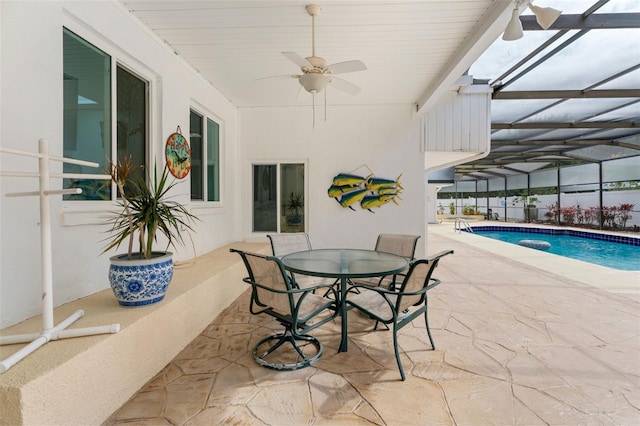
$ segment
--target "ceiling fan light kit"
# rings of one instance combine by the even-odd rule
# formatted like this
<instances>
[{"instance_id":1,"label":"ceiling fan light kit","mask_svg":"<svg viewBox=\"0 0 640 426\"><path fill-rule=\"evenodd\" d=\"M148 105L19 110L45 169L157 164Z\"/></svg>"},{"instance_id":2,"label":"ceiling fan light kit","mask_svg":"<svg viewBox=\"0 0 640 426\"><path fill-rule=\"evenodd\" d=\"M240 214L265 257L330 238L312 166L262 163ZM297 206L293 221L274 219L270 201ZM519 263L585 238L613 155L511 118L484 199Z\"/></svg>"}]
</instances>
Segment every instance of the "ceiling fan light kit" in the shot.
<instances>
[{"instance_id":1,"label":"ceiling fan light kit","mask_svg":"<svg viewBox=\"0 0 640 426\"><path fill-rule=\"evenodd\" d=\"M533 5L531 0L516 0L514 9L513 9L511 18L504 31L502 39L506 41L511 41L519 39L523 37L523 29L519 17L521 11L529 7L535 16L538 24L546 31L557 20L561 13L560 10L549 7L541 7Z\"/></svg>"},{"instance_id":2,"label":"ceiling fan light kit","mask_svg":"<svg viewBox=\"0 0 640 426\"><path fill-rule=\"evenodd\" d=\"M275 77L295 78L304 89L313 96L314 119L313 122L315 127L315 95L324 91L325 115L326 121L326 90L327 86L331 85L338 90L351 95L355 95L360 92L360 87L348 81L335 77L334 74L339 74L367 70L366 66L361 60L354 60L336 63L331 65L327 65L327 61L322 57L316 56L315 43L315 18L320 12L321 8L317 5L313 4L306 5L306 13L311 16L312 22L312 51L311 56L304 58L294 52L281 52L285 57L300 67L301 74L293 75L289 74Z\"/></svg>"},{"instance_id":3,"label":"ceiling fan light kit","mask_svg":"<svg viewBox=\"0 0 640 426\"><path fill-rule=\"evenodd\" d=\"M307 92L314 94L321 92L327 85L330 81L328 77L319 73L308 73L299 77L299 82Z\"/></svg>"},{"instance_id":4,"label":"ceiling fan light kit","mask_svg":"<svg viewBox=\"0 0 640 426\"><path fill-rule=\"evenodd\" d=\"M301 74L295 75L278 76L281 77L289 77L297 79L300 85L310 94L315 95L322 92L330 85L341 91L351 95L357 94L360 90L358 86L348 81L334 77L333 75L367 70L366 66L361 60L352 60L328 65L325 59L316 55L315 42L315 18L320 12L321 8L317 5L313 4L306 5L306 13L311 16L312 22L312 49L311 56L304 58L294 52L281 52L285 57L300 67ZM325 109L326 107L326 96L325 98Z\"/></svg>"}]
</instances>

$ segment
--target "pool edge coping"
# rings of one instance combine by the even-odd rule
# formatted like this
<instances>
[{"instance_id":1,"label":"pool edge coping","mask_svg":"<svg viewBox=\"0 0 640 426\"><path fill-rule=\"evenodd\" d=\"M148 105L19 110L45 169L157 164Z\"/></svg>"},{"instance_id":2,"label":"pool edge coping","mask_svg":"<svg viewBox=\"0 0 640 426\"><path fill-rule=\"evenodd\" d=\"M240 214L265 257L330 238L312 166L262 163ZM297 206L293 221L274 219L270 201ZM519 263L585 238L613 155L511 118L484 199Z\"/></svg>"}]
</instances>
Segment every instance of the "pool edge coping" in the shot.
<instances>
[{"instance_id":1,"label":"pool edge coping","mask_svg":"<svg viewBox=\"0 0 640 426\"><path fill-rule=\"evenodd\" d=\"M535 268L556 274L589 286L598 288L611 293L623 296L640 296L640 271L631 271L619 270L538 250L534 250L502 241L490 239L468 232L457 232L454 228L452 223L428 224L427 234L432 232L504 258L528 265ZM518 226L523 224L511 224L507 223L502 226Z\"/></svg>"},{"instance_id":2,"label":"pool edge coping","mask_svg":"<svg viewBox=\"0 0 640 426\"><path fill-rule=\"evenodd\" d=\"M470 224L470 228L475 231L498 231L505 228L516 229L518 230L513 232L518 232L526 234L559 235L566 235L605 241L613 242L640 247L640 236L626 235L622 235L616 233L598 230L568 227L559 227L547 225L535 224L512 224L506 223L499 225L492 224L490 225L481 224L483 225ZM462 231L469 232L463 228Z\"/></svg>"}]
</instances>

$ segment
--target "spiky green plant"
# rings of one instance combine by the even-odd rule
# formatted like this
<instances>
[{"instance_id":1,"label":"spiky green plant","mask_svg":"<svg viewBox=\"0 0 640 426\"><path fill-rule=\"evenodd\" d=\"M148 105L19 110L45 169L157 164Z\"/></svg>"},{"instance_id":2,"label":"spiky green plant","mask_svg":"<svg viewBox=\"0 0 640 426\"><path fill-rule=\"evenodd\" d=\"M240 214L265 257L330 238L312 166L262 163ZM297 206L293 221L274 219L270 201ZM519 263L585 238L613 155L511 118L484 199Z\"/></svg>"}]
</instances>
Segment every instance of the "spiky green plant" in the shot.
<instances>
[{"instance_id":1,"label":"spiky green plant","mask_svg":"<svg viewBox=\"0 0 640 426\"><path fill-rule=\"evenodd\" d=\"M157 232L160 231L168 240L167 248L173 246L178 242L183 243L182 231L193 231L192 224L197 218L192 214L180 203L167 199L168 192L176 185L176 181L168 183L169 172L166 164L159 177L155 166L153 180L149 186L141 177L132 181L128 181L128 175L132 168L130 162L126 160L116 165L111 165L111 175L118 188L121 199L119 203L122 209L107 221L111 226L109 233L113 234L103 252L119 247L123 241L129 239L128 259L133 259L133 244L136 234L139 242L139 258L149 259L152 255L153 245L157 240Z\"/></svg>"}]
</instances>

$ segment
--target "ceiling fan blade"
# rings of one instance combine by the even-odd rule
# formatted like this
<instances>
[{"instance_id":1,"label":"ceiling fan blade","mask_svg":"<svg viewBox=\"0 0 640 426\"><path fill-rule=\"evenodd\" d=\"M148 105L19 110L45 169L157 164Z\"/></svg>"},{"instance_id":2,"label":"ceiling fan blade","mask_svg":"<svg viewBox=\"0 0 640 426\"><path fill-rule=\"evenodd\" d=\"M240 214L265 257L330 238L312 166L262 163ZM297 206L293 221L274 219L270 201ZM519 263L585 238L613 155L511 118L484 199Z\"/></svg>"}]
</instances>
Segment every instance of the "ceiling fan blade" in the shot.
<instances>
[{"instance_id":1,"label":"ceiling fan blade","mask_svg":"<svg viewBox=\"0 0 640 426\"><path fill-rule=\"evenodd\" d=\"M268 79L282 79L280 80L289 79L296 79L300 77L300 75L288 74L283 74L285 75L280 75L264 77L256 79L256 81Z\"/></svg>"},{"instance_id":2,"label":"ceiling fan blade","mask_svg":"<svg viewBox=\"0 0 640 426\"><path fill-rule=\"evenodd\" d=\"M355 95L359 93L361 89L356 85L350 82L343 79L331 76L330 79L330 85L335 88L348 94Z\"/></svg>"},{"instance_id":3,"label":"ceiling fan blade","mask_svg":"<svg viewBox=\"0 0 640 426\"><path fill-rule=\"evenodd\" d=\"M283 55L296 64L301 68L313 68L313 65L303 58L294 52L282 52Z\"/></svg>"},{"instance_id":4,"label":"ceiling fan blade","mask_svg":"<svg viewBox=\"0 0 640 426\"><path fill-rule=\"evenodd\" d=\"M331 70L332 74L337 74L353 72L366 70L367 68L363 62L359 60L353 60L351 61L347 61L334 64L327 66L328 69Z\"/></svg>"}]
</instances>

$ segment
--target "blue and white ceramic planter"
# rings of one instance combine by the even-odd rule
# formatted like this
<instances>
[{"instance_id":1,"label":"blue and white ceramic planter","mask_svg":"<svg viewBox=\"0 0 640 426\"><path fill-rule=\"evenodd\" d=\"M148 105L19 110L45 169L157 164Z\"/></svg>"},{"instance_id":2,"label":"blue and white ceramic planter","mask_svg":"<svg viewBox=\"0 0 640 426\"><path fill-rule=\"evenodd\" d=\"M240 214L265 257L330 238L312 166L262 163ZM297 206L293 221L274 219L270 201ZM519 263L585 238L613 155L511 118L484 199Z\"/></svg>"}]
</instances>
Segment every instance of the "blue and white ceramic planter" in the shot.
<instances>
[{"instance_id":1,"label":"blue and white ceramic planter","mask_svg":"<svg viewBox=\"0 0 640 426\"><path fill-rule=\"evenodd\" d=\"M172 252L154 252L151 259L135 259L128 260L126 254L117 255L110 258L111 264L109 271L109 280L113 291L120 305L130 307L150 305L161 301L164 297L173 274Z\"/></svg>"}]
</instances>

